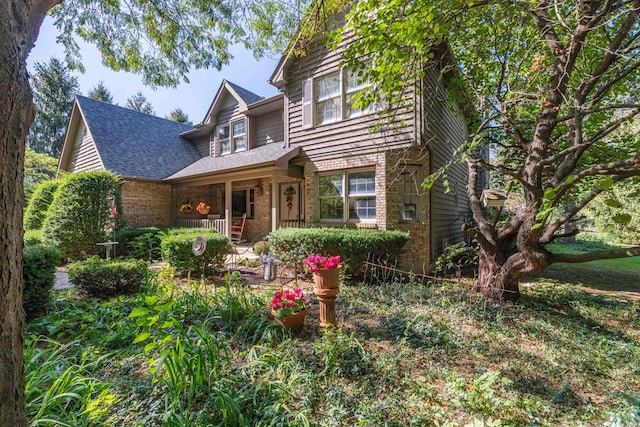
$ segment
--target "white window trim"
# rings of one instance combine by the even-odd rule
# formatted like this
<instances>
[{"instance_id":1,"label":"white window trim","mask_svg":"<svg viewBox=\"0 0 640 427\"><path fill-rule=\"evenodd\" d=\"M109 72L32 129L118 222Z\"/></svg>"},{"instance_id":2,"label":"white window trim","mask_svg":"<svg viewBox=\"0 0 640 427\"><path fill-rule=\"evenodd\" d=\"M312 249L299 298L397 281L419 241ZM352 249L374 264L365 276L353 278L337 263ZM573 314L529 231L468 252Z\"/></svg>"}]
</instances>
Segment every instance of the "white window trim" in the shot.
<instances>
[{"instance_id":1,"label":"white window trim","mask_svg":"<svg viewBox=\"0 0 640 427\"><path fill-rule=\"evenodd\" d=\"M314 77L309 79L311 86L311 103L311 126L306 127L317 127L357 118L370 113L374 110L372 105L354 114L348 115L348 110L349 106L348 101L349 96L358 92L370 86L370 82L366 84L360 85L356 90L347 91L347 78L346 73L350 70L342 68L337 71L334 70ZM320 102L340 96L340 105L341 109L339 117L337 119L320 123L318 121L318 116L317 105ZM324 98L322 101L317 99L317 80L330 76L337 73L339 74L339 83L340 87L339 94L333 97ZM303 99L303 105L310 101ZM303 90L303 98L304 96L304 88Z\"/></svg>"},{"instance_id":2,"label":"white window trim","mask_svg":"<svg viewBox=\"0 0 640 427\"><path fill-rule=\"evenodd\" d=\"M375 169L367 168L361 169L349 169L320 172L316 175L316 184L317 216L319 223L334 224L355 224L360 223L375 224L377 223L378 205L378 194L374 189L374 192L370 194L361 194L350 196L348 189L348 179L350 174L366 172L373 172L374 176L374 184L377 186ZM342 189L343 211L343 220L324 219L320 218L320 205L319 200L322 198L338 198L331 196L322 196L318 193L320 189L319 182L321 176L337 175L338 174L342 175ZM376 201L376 218L370 219L349 219L349 202L351 197L360 197L362 196L368 197L373 196Z\"/></svg>"},{"instance_id":3,"label":"white window trim","mask_svg":"<svg viewBox=\"0 0 640 427\"><path fill-rule=\"evenodd\" d=\"M232 154L238 152L246 151L248 148L248 134L246 117L242 119L232 121L218 125L215 129L215 139L217 147L216 151L218 156L224 156ZM222 141L226 141L228 139L220 140L219 135L219 129L223 128L228 126L229 130L229 136L228 140L230 145L230 151L223 153L222 150ZM245 129L244 133L238 135L234 135L233 126L241 122L245 122ZM245 147L239 150L234 146L236 145L235 140L243 136L245 139Z\"/></svg>"}]
</instances>

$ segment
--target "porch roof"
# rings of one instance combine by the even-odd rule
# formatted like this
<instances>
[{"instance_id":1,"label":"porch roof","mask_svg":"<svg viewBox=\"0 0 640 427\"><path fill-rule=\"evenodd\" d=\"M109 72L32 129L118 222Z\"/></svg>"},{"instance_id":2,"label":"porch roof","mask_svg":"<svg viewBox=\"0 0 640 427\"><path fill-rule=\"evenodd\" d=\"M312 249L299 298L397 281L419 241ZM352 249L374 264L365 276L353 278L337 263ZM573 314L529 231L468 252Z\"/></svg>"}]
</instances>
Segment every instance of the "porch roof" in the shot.
<instances>
[{"instance_id":1,"label":"porch roof","mask_svg":"<svg viewBox=\"0 0 640 427\"><path fill-rule=\"evenodd\" d=\"M299 153L300 147L284 147L280 144L273 143L261 146L245 151L217 157L205 157L195 162L170 176L165 179L165 181L173 181L186 180L199 177L230 173L237 171L254 169L268 167L286 167L289 161Z\"/></svg>"}]
</instances>

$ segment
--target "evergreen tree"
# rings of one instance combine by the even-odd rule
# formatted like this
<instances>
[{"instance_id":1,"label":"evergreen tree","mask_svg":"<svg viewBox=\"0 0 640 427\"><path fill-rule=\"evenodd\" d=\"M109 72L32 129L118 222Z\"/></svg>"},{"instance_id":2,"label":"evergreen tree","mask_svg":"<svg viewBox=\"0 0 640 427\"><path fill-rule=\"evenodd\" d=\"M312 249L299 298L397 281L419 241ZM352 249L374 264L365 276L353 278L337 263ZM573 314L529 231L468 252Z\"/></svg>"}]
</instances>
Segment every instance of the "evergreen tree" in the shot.
<instances>
[{"instance_id":1,"label":"evergreen tree","mask_svg":"<svg viewBox=\"0 0 640 427\"><path fill-rule=\"evenodd\" d=\"M62 61L53 56L48 63L35 63L35 72L30 80L33 91L33 97L36 108L36 115L27 138L27 145L38 153L45 153L57 158L60 153L62 147L69 114L75 95L79 90L77 78L71 74L69 67Z\"/></svg>"},{"instance_id":2,"label":"evergreen tree","mask_svg":"<svg viewBox=\"0 0 640 427\"><path fill-rule=\"evenodd\" d=\"M113 105L113 97L110 91L104 84L103 80L101 80L88 92L88 97L97 100L105 102Z\"/></svg>"},{"instance_id":3,"label":"evergreen tree","mask_svg":"<svg viewBox=\"0 0 640 427\"><path fill-rule=\"evenodd\" d=\"M58 163L56 159L46 154L37 153L29 147L26 147L25 155L24 178L25 201L25 205L29 203L30 198L34 191L40 184L41 182L53 179L56 175Z\"/></svg>"},{"instance_id":4,"label":"evergreen tree","mask_svg":"<svg viewBox=\"0 0 640 427\"><path fill-rule=\"evenodd\" d=\"M151 104L146 98L140 90L137 93L129 97L126 102L125 107L126 108L137 111L147 114L155 115L155 110Z\"/></svg>"},{"instance_id":5,"label":"evergreen tree","mask_svg":"<svg viewBox=\"0 0 640 427\"><path fill-rule=\"evenodd\" d=\"M190 121L188 116L181 108L177 107L167 116L165 116L165 118L173 121L190 125L192 125L192 121Z\"/></svg>"}]
</instances>

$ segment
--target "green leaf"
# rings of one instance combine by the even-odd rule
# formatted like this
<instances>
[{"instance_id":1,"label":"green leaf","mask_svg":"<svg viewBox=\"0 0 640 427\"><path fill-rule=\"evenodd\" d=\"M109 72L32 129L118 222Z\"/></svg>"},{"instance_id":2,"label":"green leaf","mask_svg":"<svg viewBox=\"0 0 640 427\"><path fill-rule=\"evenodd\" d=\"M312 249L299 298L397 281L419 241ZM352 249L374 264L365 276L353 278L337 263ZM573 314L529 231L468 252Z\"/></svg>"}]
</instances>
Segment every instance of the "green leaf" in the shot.
<instances>
[{"instance_id":1,"label":"green leaf","mask_svg":"<svg viewBox=\"0 0 640 427\"><path fill-rule=\"evenodd\" d=\"M147 352L157 347L157 343L155 342L151 342L144 346L144 351Z\"/></svg>"},{"instance_id":2,"label":"green leaf","mask_svg":"<svg viewBox=\"0 0 640 427\"><path fill-rule=\"evenodd\" d=\"M603 190L605 190L609 189L614 185L614 181L612 177L608 176L604 177L597 182L597 187Z\"/></svg>"},{"instance_id":3,"label":"green leaf","mask_svg":"<svg viewBox=\"0 0 640 427\"><path fill-rule=\"evenodd\" d=\"M169 328L173 326L174 326L174 322L172 320L168 320L168 321L163 322L161 326L159 327L162 329Z\"/></svg>"},{"instance_id":4,"label":"green leaf","mask_svg":"<svg viewBox=\"0 0 640 427\"><path fill-rule=\"evenodd\" d=\"M608 206L609 206L613 208L621 208L622 206L622 204L618 201L614 199L607 199L603 202Z\"/></svg>"},{"instance_id":5,"label":"green leaf","mask_svg":"<svg viewBox=\"0 0 640 427\"><path fill-rule=\"evenodd\" d=\"M555 198L556 194L554 188L549 188L545 191L544 196L544 198L548 200L552 200Z\"/></svg>"},{"instance_id":6,"label":"green leaf","mask_svg":"<svg viewBox=\"0 0 640 427\"><path fill-rule=\"evenodd\" d=\"M157 300L157 298L152 296L145 296L145 304L150 307L156 304Z\"/></svg>"},{"instance_id":7,"label":"green leaf","mask_svg":"<svg viewBox=\"0 0 640 427\"><path fill-rule=\"evenodd\" d=\"M174 304L174 302L175 301L171 300L167 302L156 307L155 307L158 312L165 312L169 310Z\"/></svg>"},{"instance_id":8,"label":"green leaf","mask_svg":"<svg viewBox=\"0 0 640 427\"><path fill-rule=\"evenodd\" d=\"M614 223L622 225L626 225L630 223L632 217L630 214L624 213L626 214L621 214L613 216L612 219Z\"/></svg>"},{"instance_id":9,"label":"green leaf","mask_svg":"<svg viewBox=\"0 0 640 427\"><path fill-rule=\"evenodd\" d=\"M151 335L149 332L145 332L141 334L140 334L136 337L132 343L134 344L145 341L151 337Z\"/></svg>"},{"instance_id":10,"label":"green leaf","mask_svg":"<svg viewBox=\"0 0 640 427\"><path fill-rule=\"evenodd\" d=\"M139 307L135 309L134 309L128 317L131 318L143 316L147 315L149 311L146 307Z\"/></svg>"},{"instance_id":11,"label":"green leaf","mask_svg":"<svg viewBox=\"0 0 640 427\"><path fill-rule=\"evenodd\" d=\"M537 223L535 224L531 227L531 229L532 231L538 229L542 227L542 223Z\"/></svg>"}]
</instances>

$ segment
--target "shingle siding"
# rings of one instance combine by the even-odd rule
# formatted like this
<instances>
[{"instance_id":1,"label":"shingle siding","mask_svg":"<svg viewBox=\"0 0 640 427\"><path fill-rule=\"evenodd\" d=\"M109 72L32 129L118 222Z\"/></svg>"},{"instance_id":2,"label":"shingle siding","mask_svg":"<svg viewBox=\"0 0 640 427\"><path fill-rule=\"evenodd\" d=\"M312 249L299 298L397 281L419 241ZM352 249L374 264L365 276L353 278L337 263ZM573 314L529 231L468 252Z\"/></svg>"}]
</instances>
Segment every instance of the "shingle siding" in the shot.
<instances>
[{"instance_id":1,"label":"shingle siding","mask_svg":"<svg viewBox=\"0 0 640 427\"><path fill-rule=\"evenodd\" d=\"M81 122L78 127L69 169L69 172L76 172L102 170L104 169L94 142L90 133L86 131L86 126Z\"/></svg>"}]
</instances>

